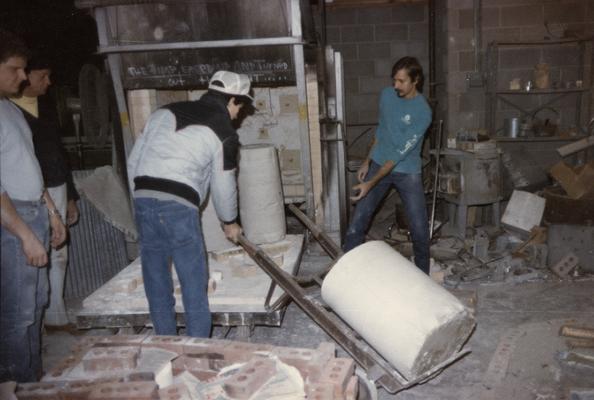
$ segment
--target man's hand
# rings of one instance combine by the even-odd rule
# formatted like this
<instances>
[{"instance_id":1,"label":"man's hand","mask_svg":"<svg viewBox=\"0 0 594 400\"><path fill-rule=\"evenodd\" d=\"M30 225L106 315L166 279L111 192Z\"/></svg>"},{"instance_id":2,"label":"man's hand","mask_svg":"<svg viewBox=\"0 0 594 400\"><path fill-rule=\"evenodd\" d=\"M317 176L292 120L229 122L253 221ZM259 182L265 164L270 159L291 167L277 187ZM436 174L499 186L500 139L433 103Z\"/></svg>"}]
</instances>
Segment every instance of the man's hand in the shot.
<instances>
[{"instance_id":1,"label":"man's hand","mask_svg":"<svg viewBox=\"0 0 594 400\"><path fill-rule=\"evenodd\" d=\"M357 178L359 182L364 182L364 178L365 178L368 172L369 168L369 160L365 160L361 165L358 170L357 173Z\"/></svg>"},{"instance_id":2,"label":"man's hand","mask_svg":"<svg viewBox=\"0 0 594 400\"><path fill-rule=\"evenodd\" d=\"M48 256L47 251L45 247L33 233L25 236L21 240L23 251L27 259L27 263L32 266L37 267L44 267L48 262Z\"/></svg>"},{"instance_id":3,"label":"man's hand","mask_svg":"<svg viewBox=\"0 0 594 400\"><path fill-rule=\"evenodd\" d=\"M50 240L51 245L54 249L58 248L62 244L63 244L66 239L66 228L62 221L60 215L56 213L57 214L50 215L51 237L51 242Z\"/></svg>"},{"instance_id":4,"label":"man's hand","mask_svg":"<svg viewBox=\"0 0 594 400\"><path fill-rule=\"evenodd\" d=\"M76 201L72 200L68 200L67 207L66 218L66 222L67 226L70 226L75 225L79 218L79 210L76 204Z\"/></svg>"},{"instance_id":5,"label":"man's hand","mask_svg":"<svg viewBox=\"0 0 594 400\"><path fill-rule=\"evenodd\" d=\"M352 190L355 192L359 191L356 195L350 197L351 201L354 203L358 202L361 199L367 195L370 190L371 190L372 186L369 182L363 182L359 184L354 186L353 186Z\"/></svg>"},{"instance_id":6,"label":"man's hand","mask_svg":"<svg viewBox=\"0 0 594 400\"><path fill-rule=\"evenodd\" d=\"M223 224L222 227L225 234L226 238L234 243L237 243L239 235L243 234L242 233L242 229L240 225L236 223L232 223L234 224Z\"/></svg>"}]
</instances>

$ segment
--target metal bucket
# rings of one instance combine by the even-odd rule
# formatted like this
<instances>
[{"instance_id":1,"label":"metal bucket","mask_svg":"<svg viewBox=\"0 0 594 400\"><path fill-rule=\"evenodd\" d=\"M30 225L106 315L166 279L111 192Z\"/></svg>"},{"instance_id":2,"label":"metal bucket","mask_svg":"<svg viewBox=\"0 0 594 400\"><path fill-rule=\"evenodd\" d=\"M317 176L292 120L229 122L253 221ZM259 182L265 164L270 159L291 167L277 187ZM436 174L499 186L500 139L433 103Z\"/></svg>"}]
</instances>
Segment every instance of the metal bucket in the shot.
<instances>
[{"instance_id":1,"label":"metal bucket","mask_svg":"<svg viewBox=\"0 0 594 400\"><path fill-rule=\"evenodd\" d=\"M504 135L505 137L516 138L518 137L520 130L520 122L519 118L515 117L513 118L505 118L504 121Z\"/></svg>"}]
</instances>

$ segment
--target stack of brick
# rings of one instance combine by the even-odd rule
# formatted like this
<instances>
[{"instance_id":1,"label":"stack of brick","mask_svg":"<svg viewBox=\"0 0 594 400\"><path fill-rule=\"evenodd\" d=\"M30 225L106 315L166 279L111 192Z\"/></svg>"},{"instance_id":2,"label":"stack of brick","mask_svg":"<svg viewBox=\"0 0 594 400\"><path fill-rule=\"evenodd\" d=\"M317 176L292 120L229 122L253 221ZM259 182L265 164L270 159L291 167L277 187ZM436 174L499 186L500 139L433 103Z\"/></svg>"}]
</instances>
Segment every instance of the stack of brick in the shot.
<instances>
[{"instance_id":1,"label":"stack of brick","mask_svg":"<svg viewBox=\"0 0 594 400\"><path fill-rule=\"evenodd\" d=\"M312 399L323 400L338 399L353 400L357 397L358 381L354 373L355 363L349 358L335 358L335 346L330 343L322 343L318 349L293 348L213 339L201 339L173 336L128 335L118 336L84 337L74 347L71 354L49 371L39 383L18 384L15 394L19 400L96 400L142 400L146 399L181 400L194 398L202 384L210 389L215 388L227 399L248 399L264 390L270 390L271 382L278 381L280 366L286 367L302 380L303 395ZM164 370L161 362L147 368L147 360L152 360L151 354L157 352L171 354L169 373L172 377L166 385L156 378ZM194 380L192 384L185 384L189 379Z\"/></svg>"}]
</instances>

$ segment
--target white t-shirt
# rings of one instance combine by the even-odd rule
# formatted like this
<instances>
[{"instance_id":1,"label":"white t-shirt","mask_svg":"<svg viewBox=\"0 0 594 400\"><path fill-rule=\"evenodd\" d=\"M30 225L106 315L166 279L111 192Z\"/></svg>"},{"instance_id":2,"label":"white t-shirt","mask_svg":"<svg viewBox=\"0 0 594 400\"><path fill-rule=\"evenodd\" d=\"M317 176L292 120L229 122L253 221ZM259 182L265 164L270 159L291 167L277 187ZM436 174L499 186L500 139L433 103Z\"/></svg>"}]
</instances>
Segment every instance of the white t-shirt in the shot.
<instances>
[{"instance_id":1,"label":"white t-shirt","mask_svg":"<svg viewBox=\"0 0 594 400\"><path fill-rule=\"evenodd\" d=\"M10 101L4 98L0 98L0 193L6 192L10 198L15 200L32 201L40 200L44 189L43 179L38 161L35 155L31 131L21 111Z\"/></svg>"}]
</instances>

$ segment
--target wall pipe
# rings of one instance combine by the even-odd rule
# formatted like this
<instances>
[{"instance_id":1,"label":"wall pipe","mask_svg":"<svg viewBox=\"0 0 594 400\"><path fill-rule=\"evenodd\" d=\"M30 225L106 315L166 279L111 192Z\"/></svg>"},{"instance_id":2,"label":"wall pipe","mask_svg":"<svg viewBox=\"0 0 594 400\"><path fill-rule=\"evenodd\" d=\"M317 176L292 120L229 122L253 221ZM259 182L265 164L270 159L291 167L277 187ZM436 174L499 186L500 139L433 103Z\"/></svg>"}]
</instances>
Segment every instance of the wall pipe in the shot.
<instances>
[{"instance_id":1,"label":"wall pipe","mask_svg":"<svg viewBox=\"0 0 594 400\"><path fill-rule=\"evenodd\" d=\"M475 43L474 44L474 68L475 72L479 72L482 70L480 56L481 58L482 38L481 34L482 28L482 15L481 11L482 7L482 0L473 0L473 33Z\"/></svg>"},{"instance_id":2,"label":"wall pipe","mask_svg":"<svg viewBox=\"0 0 594 400\"><path fill-rule=\"evenodd\" d=\"M429 52L428 56L429 60L429 98L432 99L435 97L435 90L436 82L435 84L436 70L436 58L435 54L436 44L436 7L435 0L429 0L429 27L428 25L429 33Z\"/></svg>"}]
</instances>

